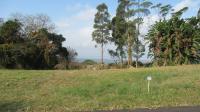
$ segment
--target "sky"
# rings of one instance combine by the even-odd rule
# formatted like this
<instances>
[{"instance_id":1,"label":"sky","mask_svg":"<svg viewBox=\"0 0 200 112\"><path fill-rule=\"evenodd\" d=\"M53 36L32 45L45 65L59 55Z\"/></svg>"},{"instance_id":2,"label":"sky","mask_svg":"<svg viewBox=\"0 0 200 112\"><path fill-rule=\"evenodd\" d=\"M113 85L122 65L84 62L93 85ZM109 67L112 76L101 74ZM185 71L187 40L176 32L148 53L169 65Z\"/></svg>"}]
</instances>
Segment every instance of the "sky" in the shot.
<instances>
[{"instance_id":1,"label":"sky","mask_svg":"<svg viewBox=\"0 0 200 112\"><path fill-rule=\"evenodd\" d=\"M96 6L102 3L106 3L108 6L112 18L114 16L118 4L117 1L119 0L0 0L0 18L9 19L10 15L16 13L20 13L24 15L46 14L50 17L52 21L56 26L56 32L62 34L66 38L66 42L62 43L66 47L70 46L70 47L75 49L78 53L78 58L91 59L100 59L100 49L95 47L95 42L92 42L92 38L91 36L93 29L93 24L94 16L96 12ZM186 6L190 9L182 16L185 18L193 16L196 16L197 12L200 7L200 0L149 0L153 3L171 4L176 11ZM147 27L155 22L158 18L155 13L152 13L150 18L145 20L144 24L141 29L141 31L144 35L147 31ZM106 47L105 52L105 58L110 59L108 52L107 54L107 49L114 49L113 45L109 43ZM146 55L142 58L146 60Z\"/></svg>"}]
</instances>

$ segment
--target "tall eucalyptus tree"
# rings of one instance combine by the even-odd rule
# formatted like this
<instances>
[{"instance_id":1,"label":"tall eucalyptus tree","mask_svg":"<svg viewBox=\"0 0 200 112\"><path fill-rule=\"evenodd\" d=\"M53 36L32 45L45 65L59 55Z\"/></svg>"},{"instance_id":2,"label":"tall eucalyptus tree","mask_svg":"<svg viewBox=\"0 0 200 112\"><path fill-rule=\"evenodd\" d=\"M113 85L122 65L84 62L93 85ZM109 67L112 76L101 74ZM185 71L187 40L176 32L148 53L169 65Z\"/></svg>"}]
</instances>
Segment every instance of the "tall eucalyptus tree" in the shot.
<instances>
[{"instance_id":1,"label":"tall eucalyptus tree","mask_svg":"<svg viewBox=\"0 0 200 112\"><path fill-rule=\"evenodd\" d=\"M139 38L141 33L140 30L140 26L143 22L144 17L149 15L150 13L150 9L149 9L152 4L150 1L146 0L136 0L138 1L132 0L132 4L134 9L133 8L133 13L136 17L137 16L135 20L135 21L137 25L137 29L135 34L136 34L135 42L136 46L135 49L136 57L135 55L136 61L136 69L138 66L138 62L141 54L140 51L140 46L139 48L140 44L141 46Z\"/></svg>"},{"instance_id":2,"label":"tall eucalyptus tree","mask_svg":"<svg viewBox=\"0 0 200 112\"><path fill-rule=\"evenodd\" d=\"M125 11L126 5L126 0L119 0L118 2L119 4L117 8L115 17L113 17L111 24L112 35L111 42L113 42L116 47L116 49L114 50L109 50L110 55L113 57L113 56L119 58L119 60L122 66L124 62L124 58L126 57L125 46L126 48L126 35L125 37L126 29L126 15L125 17L126 13Z\"/></svg>"},{"instance_id":3,"label":"tall eucalyptus tree","mask_svg":"<svg viewBox=\"0 0 200 112\"><path fill-rule=\"evenodd\" d=\"M132 61L133 54L136 59L136 67L141 54L140 51L144 51L139 49L139 46L141 46L141 42L139 40L139 27L143 20L143 17L149 14L150 14L150 12L148 8L152 5L152 3L146 0L141 0L143 1L137 0L139 1L133 0L119 0L119 5L117 11L116 17L113 18L112 25L113 36L115 44L117 44L117 50L119 47L120 51L124 51L123 46L127 46L128 64L130 66L132 66ZM121 52L121 54L124 54L124 52ZM138 29L137 27L138 25Z\"/></svg>"},{"instance_id":4,"label":"tall eucalyptus tree","mask_svg":"<svg viewBox=\"0 0 200 112\"><path fill-rule=\"evenodd\" d=\"M94 42L95 40L95 42L100 45L101 49L101 64L105 63L104 62L104 45L107 44L110 37L110 27L109 29L110 21L110 14L109 14L107 5L104 3L103 3L97 6L97 12L95 16L94 23L94 30L92 34L92 38Z\"/></svg>"}]
</instances>

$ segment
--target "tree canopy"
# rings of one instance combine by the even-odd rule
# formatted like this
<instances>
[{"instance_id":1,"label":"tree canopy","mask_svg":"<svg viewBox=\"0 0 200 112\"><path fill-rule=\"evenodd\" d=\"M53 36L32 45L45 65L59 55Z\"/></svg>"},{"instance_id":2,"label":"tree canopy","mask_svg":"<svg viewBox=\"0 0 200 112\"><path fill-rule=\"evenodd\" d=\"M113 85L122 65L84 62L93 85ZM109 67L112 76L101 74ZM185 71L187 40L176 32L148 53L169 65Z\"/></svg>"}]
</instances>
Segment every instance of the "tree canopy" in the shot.
<instances>
[{"instance_id":1,"label":"tree canopy","mask_svg":"<svg viewBox=\"0 0 200 112\"><path fill-rule=\"evenodd\" d=\"M40 25L44 23L37 23L38 26L42 26L36 29L38 30L33 29L35 30L28 29L29 33L25 32L24 31L26 25L23 25L27 22L21 24L20 20L15 19L13 20L9 20L3 23L0 27L0 67L3 68L11 68L32 69L51 69L55 68L56 65L60 64L64 64L65 68L69 67L67 65L75 55L72 55L72 50L65 48L62 44L65 40L65 39L62 35L51 32L45 27L49 25ZM31 24L27 25L31 27Z\"/></svg>"},{"instance_id":2,"label":"tree canopy","mask_svg":"<svg viewBox=\"0 0 200 112\"><path fill-rule=\"evenodd\" d=\"M126 64L130 66L133 62L132 57L134 57L136 61L136 67L140 57L144 56L145 47L144 43L141 38L145 37L146 42L150 44L149 47L149 53L148 53L151 58L154 65L159 66L174 65L189 64L193 64L200 63L200 19L200 8L196 17L182 18L183 13L187 11L189 7L185 7L177 11L176 12L170 4L164 5L160 3L154 5L147 0L118 0L118 6L116 10L116 15L112 19L110 26L110 28L112 35L110 39L105 42L109 41L115 45L115 49L109 49L108 51L110 55L116 63L121 63L121 65ZM147 35L142 35L141 26L145 17L151 14L152 9L155 9L158 15L159 19L152 25L148 31Z\"/></svg>"},{"instance_id":3,"label":"tree canopy","mask_svg":"<svg viewBox=\"0 0 200 112\"><path fill-rule=\"evenodd\" d=\"M110 36L110 29L109 31L110 27L109 29L110 21L110 14L109 14L107 5L104 3L103 3L97 6L97 13L95 15L94 24L93 28L94 26L94 32L93 30L92 37L93 41L94 41L98 44L100 45L101 49L101 64L105 63L103 61L104 54L103 56L104 52L104 45L108 43Z\"/></svg>"},{"instance_id":4,"label":"tree canopy","mask_svg":"<svg viewBox=\"0 0 200 112\"><path fill-rule=\"evenodd\" d=\"M199 63L200 61L200 52L199 54L200 48L200 27L197 25L200 23L200 19L197 18L199 17L193 17L186 19L181 18L181 16L188 8L186 7L184 8L179 10L179 11L172 13L172 17L170 19L166 20L165 19L161 21L157 22L151 28L148 33L148 40L150 41L150 45L149 50L150 48L149 56L150 54L153 58L154 64L160 66L171 65L188 64L192 64Z\"/></svg>"}]
</instances>

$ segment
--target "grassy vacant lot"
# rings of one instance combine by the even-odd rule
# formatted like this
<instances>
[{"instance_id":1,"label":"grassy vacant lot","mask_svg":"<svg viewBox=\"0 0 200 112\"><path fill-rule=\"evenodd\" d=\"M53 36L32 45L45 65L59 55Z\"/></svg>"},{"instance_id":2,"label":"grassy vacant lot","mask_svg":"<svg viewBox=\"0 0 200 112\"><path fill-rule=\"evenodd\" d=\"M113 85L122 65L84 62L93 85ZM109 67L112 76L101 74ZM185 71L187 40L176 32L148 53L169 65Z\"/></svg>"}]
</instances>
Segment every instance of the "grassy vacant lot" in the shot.
<instances>
[{"instance_id":1,"label":"grassy vacant lot","mask_svg":"<svg viewBox=\"0 0 200 112\"><path fill-rule=\"evenodd\" d=\"M46 111L51 112L76 111L99 110L126 109L143 108L145 107L150 108L176 106L183 106L200 105L200 65L192 66L166 67L159 68L155 68L114 70L92 71L85 70L75 71L37 71L15 70L0 70L0 112L8 111L11 112L21 111L34 112L42 112ZM147 84L146 77L151 74L153 78L151 85L151 92L149 95L147 92Z\"/></svg>"}]
</instances>

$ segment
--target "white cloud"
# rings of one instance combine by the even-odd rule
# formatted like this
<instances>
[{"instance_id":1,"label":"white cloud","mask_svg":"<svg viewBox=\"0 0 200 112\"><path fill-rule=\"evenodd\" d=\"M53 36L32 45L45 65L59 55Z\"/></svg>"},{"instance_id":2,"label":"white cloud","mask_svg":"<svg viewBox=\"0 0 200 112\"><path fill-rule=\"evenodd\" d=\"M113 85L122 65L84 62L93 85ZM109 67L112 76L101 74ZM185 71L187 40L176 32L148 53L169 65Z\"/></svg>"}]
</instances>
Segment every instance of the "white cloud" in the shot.
<instances>
[{"instance_id":1,"label":"white cloud","mask_svg":"<svg viewBox=\"0 0 200 112\"><path fill-rule=\"evenodd\" d=\"M57 30L58 28L59 33L63 34L66 38L66 42L64 42L64 45L65 47L69 46L75 49L78 53L79 54L79 58L96 58L100 57L100 53L101 53L99 48L95 48L95 42L92 41L92 37L93 25L94 18L96 11L96 9L86 4L78 4L73 6L67 6L66 11L67 12L73 13L73 15L69 15L56 22ZM110 57L105 48L105 58L109 58ZM111 48L114 46L108 45L106 45L106 49Z\"/></svg>"},{"instance_id":2,"label":"white cloud","mask_svg":"<svg viewBox=\"0 0 200 112\"><path fill-rule=\"evenodd\" d=\"M140 31L142 35L148 34L147 33L148 31L151 25L152 25L157 21L159 20L159 16L155 14L150 16L144 17L143 23L140 28L142 28L140 30L142 31Z\"/></svg>"},{"instance_id":3,"label":"white cloud","mask_svg":"<svg viewBox=\"0 0 200 112\"><path fill-rule=\"evenodd\" d=\"M91 8L87 7L89 8L87 8L84 10L78 13L75 17L75 19L83 21L91 21L92 20L93 22L94 15L96 11L95 9Z\"/></svg>"},{"instance_id":4,"label":"white cloud","mask_svg":"<svg viewBox=\"0 0 200 112\"><path fill-rule=\"evenodd\" d=\"M58 28L61 29L65 29L70 28L70 24L68 23L65 22L67 21L62 20L60 21L59 21L55 23Z\"/></svg>"},{"instance_id":5,"label":"white cloud","mask_svg":"<svg viewBox=\"0 0 200 112\"><path fill-rule=\"evenodd\" d=\"M93 28L92 29L93 20L95 12L95 9L92 8L87 5L82 5L82 7L79 3L77 6L76 4L74 8L78 12L74 13L74 15L62 18L62 19L56 22L56 25L59 31L59 33L62 33L65 37L69 38L67 40L68 45L73 45L71 46L77 45L75 46L79 46L83 45L77 42L79 42L83 43L91 41L91 35ZM72 10L72 7L69 9Z\"/></svg>"},{"instance_id":6,"label":"white cloud","mask_svg":"<svg viewBox=\"0 0 200 112\"><path fill-rule=\"evenodd\" d=\"M192 0L183 0L173 8L175 12L185 7L187 7L191 5L192 4Z\"/></svg>"},{"instance_id":7,"label":"white cloud","mask_svg":"<svg viewBox=\"0 0 200 112\"><path fill-rule=\"evenodd\" d=\"M67 7L66 10L67 11L73 12L73 15L69 15L56 22L57 30L58 28L59 33L63 34L66 38L66 42L64 42L64 46L69 46L75 49L76 49L79 54L79 57L83 58L84 57L89 57L93 58L97 57L93 55L98 54L98 49L94 48L95 44L96 43L92 42L92 36L91 36L93 29L93 24L94 16L96 12L95 8L93 8L86 4L85 5L81 4L77 4L72 7L70 6Z\"/></svg>"},{"instance_id":8,"label":"white cloud","mask_svg":"<svg viewBox=\"0 0 200 112\"><path fill-rule=\"evenodd\" d=\"M149 29L151 25L155 24L155 22L159 20L159 16L156 14L152 15L149 16L145 17L144 18L143 23L140 27L140 32L142 36L145 36L148 32ZM145 49L146 47L145 54L141 59L142 60L148 61L147 60L149 50L148 46L150 45L146 43L148 42L144 40L144 37L140 37L142 38L139 38L144 45L145 43Z\"/></svg>"},{"instance_id":9,"label":"white cloud","mask_svg":"<svg viewBox=\"0 0 200 112\"><path fill-rule=\"evenodd\" d=\"M194 8L199 8L200 6L200 0L183 0L178 4L174 6L176 7L172 8L176 11L177 11L185 7Z\"/></svg>"}]
</instances>

